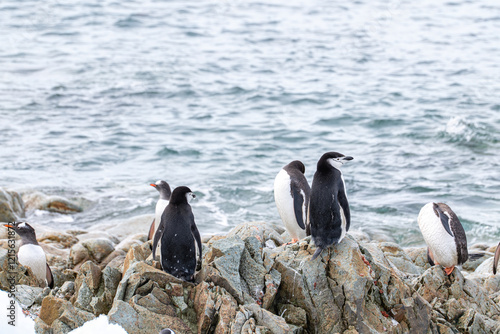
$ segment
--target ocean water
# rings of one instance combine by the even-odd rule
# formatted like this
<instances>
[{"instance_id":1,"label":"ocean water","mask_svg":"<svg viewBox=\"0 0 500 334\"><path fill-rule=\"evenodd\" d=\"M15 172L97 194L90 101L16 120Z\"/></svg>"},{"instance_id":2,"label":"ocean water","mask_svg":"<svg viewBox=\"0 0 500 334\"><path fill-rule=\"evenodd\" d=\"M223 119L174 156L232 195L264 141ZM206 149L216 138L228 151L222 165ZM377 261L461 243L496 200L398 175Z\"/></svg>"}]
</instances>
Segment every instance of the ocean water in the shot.
<instances>
[{"instance_id":1,"label":"ocean water","mask_svg":"<svg viewBox=\"0 0 500 334\"><path fill-rule=\"evenodd\" d=\"M153 212L158 193L148 184L162 178L174 186L187 185L198 195L192 206L201 234L225 232L244 221L280 222L273 198L273 178L285 164L297 158L305 163L307 180L311 183L318 159L326 151L337 151L355 158L343 168L351 209L351 229L390 236L403 245L423 245L416 220L421 206L430 201L447 202L461 218L470 244L478 242L497 243L500 238L500 5L497 1L400 1L364 0L343 2L294 0L284 1L94 1L58 0L36 1L3 0L0 4L0 187L24 191L37 191L85 200L85 212L69 216L33 211L27 219L61 228L84 227Z\"/></svg>"}]
</instances>

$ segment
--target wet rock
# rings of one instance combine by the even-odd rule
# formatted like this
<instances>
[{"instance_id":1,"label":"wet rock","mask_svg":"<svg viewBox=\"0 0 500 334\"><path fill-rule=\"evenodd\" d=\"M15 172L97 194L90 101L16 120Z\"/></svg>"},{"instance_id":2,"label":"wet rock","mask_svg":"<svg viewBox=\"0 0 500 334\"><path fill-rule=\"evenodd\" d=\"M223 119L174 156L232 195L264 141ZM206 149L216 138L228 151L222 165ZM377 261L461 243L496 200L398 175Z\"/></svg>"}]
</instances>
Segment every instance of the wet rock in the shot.
<instances>
[{"instance_id":1,"label":"wet rock","mask_svg":"<svg viewBox=\"0 0 500 334\"><path fill-rule=\"evenodd\" d=\"M144 261L152 254L152 250L151 247L152 243L150 240L149 242L136 246L133 247L128 251L124 261L123 268L123 272L126 272L131 265L135 263L140 261Z\"/></svg>"},{"instance_id":2,"label":"wet rock","mask_svg":"<svg viewBox=\"0 0 500 334\"><path fill-rule=\"evenodd\" d=\"M147 241L147 236L143 233L138 233L140 234L135 234L128 237L120 242L115 248L116 250L120 250L126 253L130 250L130 248L141 245L145 242Z\"/></svg>"},{"instance_id":3,"label":"wet rock","mask_svg":"<svg viewBox=\"0 0 500 334\"><path fill-rule=\"evenodd\" d=\"M17 192L5 190L4 188L0 187L0 222L8 223L9 222L19 221L23 217L25 216L25 206L23 201L21 197Z\"/></svg>"},{"instance_id":4,"label":"wet rock","mask_svg":"<svg viewBox=\"0 0 500 334\"><path fill-rule=\"evenodd\" d=\"M205 282L203 282L196 287L194 305L197 317L197 329L198 333L209 333L211 328L215 328L215 333L232 333L231 326L235 317L237 309L237 302L225 289Z\"/></svg>"},{"instance_id":5,"label":"wet rock","mask_svg":"<svg viewBox=\"0 0 500 334\"><path fill-rule=\"evenodd\" d=\"M189 327L182 320L177 317L173 317L168 315L155 313L140 305L136 304L133 306L121 300L115 300L113 306L108 315L110 323L116 323L120 325L129 333L159 333L164 328L169 328L178 333L192 333Z\"/></svg>"},{"instance_id":6,"label":"wet rock","mask_svg":"<svg viewBox=\"0 0 500 334\"><path fill-rule=\"evenodd\" d=\"M120 239L114 235L103 231L99 231L93 232L84 231L84 233L81 233L76 236L79 242L80 241L81 242L92 239L98 239L102 238L110 240L113 244L116 244L120 243ZM67 232L68 234L72 234L68 231Z\"/></svg>"},{"instance_id":7,"label":"wet rock","mask_svg":"<svg viewBox=\"0 0 500 334\"><path fill-rule=\"evenodd\" d=\"M50 231L37 234L37 238L38 242L47 245L51 244L57 247L62 248L69 248L78 242L77 238L70 234L62 232Z\"/></svg>"},{"instance_id":8,"label":"wet rock","mask_svg":"<svg viewBox=\"0 0 500 334\"><path fill-rule=\"evenodd\" d=\"M251 222L249 223L243 223L238 225L232 230L228 233L227 237L238 236L241 240L245 240L249 237L253 237L258 239L264 246L266 241L270 240L274 241L277 246L283 245L284 241L281 236L276 230L276 229L265 223L259 223Z\"/></svg>"},{"instance_id":9,"label":"wet rock","mask_svg":"<svg viewBox=\"0 0 500 334\"><path fill-rule=\"evenodd\" d=\"M49 295L43 299L39 317L35 319L35 331L38 333L69 333L71 330L81 326L86 322L91 320L94 318L93 314L79 309L73 306L69 301Z\"/></svg>"},{"instance_id":10,"label":"wet rock","mask_svg":"<svg viewBox=\"0 0 500 334\"><path fill-rule=\"evenodd\" d=\"M422 296L426 301L432 304L434 309L438 310L441 314L445 315L445 320L459 328L470 330L478 328L486 328L484 324L491 324L495 323L497 327L500 326L500 308L490 297L488 293L474 281L465 278L459 270L455 269L450 276L446 276L443 270L440 266L434 266L427 270L416 280L415 288L418 294ZM464 314L457 323L456 319L463 310ZM465 312L468 310L474 310L475 313ZM474 323L476 317L478 319L475 326Z\"/></svg>"},{"instance_id":11,"label":"wet rock","mask_svg":"<svg viewBox=\"0 0 500 334\"><path fill-rule=\"evenodd\" d=\"M307 315L306 311L302 309L291 304L282 304L279 308L279 313L284 319L288 324L292 324L299 327L303 328L307 328Z\"/></svg>"},{"instance_id":12,"label":"wet rock","mask_svg":"<svg viewBox=\"0 0 500 334\"><path fill-rule=\"evenodd\" d=\"M378 246L383 252L385 257L391 264L402 272L408 274L419 275L423 273L423 269L415 265L412 260L400 246L394 243L386 242L382 242Z\"/></svg>"},{"instance_id":13,"label":"wet rock","mask_svg":"<svg viewBox=\"0 0 500 334\"><path fill-rule=\"evenodd\" d=\"M82 212L83 208L79 204L60 196L49 196L44 194L40 192L35 192L31 193L24 193L23 198L27 210L41 210L60 213L65 214L69 214L73 213Z\"/></svg>"},{"instance_id":14,"label":"wet rock","mask_svg":"<svg viewBox=\"0 0 500 334\"><path fill-rule=\"evenodd\" d=\"M16 288L17 292L16 290L15 296L16 298L23 307L28 307L34 304L38 297L42 294L44 289L39 287L33 287L25 285L17 285Z\"/></svg>"},{"instance_id":15,"label":"wet rock","mask_svg":"<svg viewBox=\"0 0 500 334\"><path fill-rule=\"evenodd\" d=\"M69 255L69 261L76 271L80 266L87 261L91 260L97 264L101 263L106 257L114 251L114 246L113 242L108 239L104 238L98 238L94 239L90 239L82 241L72 246Z\"/></svg>"},{"instance_id":16,"label":"wet rock","mask_svg":"<svg viewBox=\"0 0 500 334\"><path fill-rule=\"evenodd\" d=\"M82 265L80 269L77 277L75 281L75 294L72 300L75 306L89 312L93 311L91 304L92 299L97 293L101 280L101 272L100 268L91 261L87 261Z\"/></svg>"},{"instance_id":17,"label":"wet rock","mask_svg":"<svg viewBox=\"0 0 500 334\"><path fill-rule=\"evenodd\" d=\"M114 250L114 246L113 242L108 239L104 238L99 238L93 239L86 240L81 243L89 252L91 258L99 263Z\"/></svg>"},{"instance_id":18,"label":"wet rock","mask_svg":"<svg viewBox=\"0 0 500 334\"><path fill-rule=\"evenodd\" d=\"M368 234L360 230L351 230L348 232L358 243L361 242L370 242L370 238Z\"/></svg>"},{"instance_id":19,"label":"wet rock","mask_svg":"<svg viewBox=\"0 0 500 334\"><path fill-rule=\"evenodd\" d=\"M256 320L258 325L262 326L270 330L271 333L279 334L292 333L292 330L283 318L272 313L267 310L261 308L256 304L250 304L243 307L248 310L252 312L253 316Z\"/></svg>"},{"instance_id":20,"label":"wet rock","mask_svg":"<svg viewBox=\"0 0 500 334\"><path fill-rule=\"evenodd\" d=\"M72 281L65 281L63 285L61 287L58 292L60 296L60 298L63 298L68 300L74 295L75 291L75 283Z\"/></svg>"},{"instance_id":21,"label":"wet rock","mask_svg":"<svg viewBox=\"0 0 500 334\"><path fill-rule=\"evenodd\" d=\"M155 286L164 287L169 283L181 284L183 286L193 286L193 284L185 282L161 270L159 270L143 262L134 262L123 275L122 279L119 284L115 297L115 301L120 300L127 302L140 291L141 295L145 295L151 291Z\"/></svg>"},{"instance_id":22,"label":"wet rock","mask_svg":"<svg viewBox=\"0 0 500 334\"><path fill-rule=\"evenodd\" d=\"M416 266L417 266L424 269L425 270L429 268L430 268L430 266L427 259L427 248L425 247L412 247L410 248L405 248L404 250Z\"/></svg>"},{"instance_id":23,"label":"wet rock","mask_svg":"<svg viewBox=\"0 0 500 334\"><path fill-rule=\"evenodd\" d=\"M241 257L245 248L245 244L237 235L214 241L211 245L209 252L205 255L205 262L213 267L214 271L210 272L208 276L209 281L213 281L216 285L220 285L233 295L241 304L244 299L239 271Z\"/></svg>"},{"instance_id":24,"label":"wet rock","mask_svg":"<svg viewBox=\"0 0 500 334\"><path fill-rule=\"evenodd\" d=\"M100 286L98 291L92 298L90 305L92 308L93 312L96 316L102 314L107 314L111 308L113 303L116 292L122 276L119 270L110 267L106 267L102 272Z\"/></svg>"},{"instance_id":25,"label":"wet rock","mask_svg":"<svg viewBox=\"0 0 500 334\"><path fill-rule=\"evenodd\" d=\"M122 271L120 268L123 264L125 260L126 254L127 253L121 250L116 250L112 252L104 259L102 261L98 266L102 269L109 265L111 267L118 269Z\"/></svg>"}]
</instances>

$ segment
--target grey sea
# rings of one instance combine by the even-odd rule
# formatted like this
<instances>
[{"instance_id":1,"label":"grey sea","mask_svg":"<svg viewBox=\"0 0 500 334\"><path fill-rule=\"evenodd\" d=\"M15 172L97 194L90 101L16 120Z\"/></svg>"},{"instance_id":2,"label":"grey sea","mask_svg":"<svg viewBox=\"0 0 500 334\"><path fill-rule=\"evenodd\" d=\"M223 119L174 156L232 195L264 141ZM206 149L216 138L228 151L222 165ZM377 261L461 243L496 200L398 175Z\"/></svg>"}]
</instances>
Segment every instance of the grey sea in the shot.
<instances>
[{"instance_id":1,"label":"grey sea","mask_svg":"<svg viewBox=\"0 0 500 334\"><path fill-rule=\"evenodd\" d=\"M299 158L306 166L306 176L311 183L318 159L326 151L337 151L355 158L343 168L352 214L351 228L373 235L384 235L403 245L423 245L417 222L418 210L429 201L447 202L460 217L470 243L500 241L500 3L496 1L365 1L240 1L151 1L1 0L0 9L0 186L24 192L38 191L83 200L85 211L70 216L40 211L29 212L28 220L61 228L80 228L154 212L158 193L148 184L162 178L174 186L187 185L198 195L192 206L201 234L222 233L245 221L280 222L273 198L273 178L286 163Z\"/></svg>"}]
</instances>

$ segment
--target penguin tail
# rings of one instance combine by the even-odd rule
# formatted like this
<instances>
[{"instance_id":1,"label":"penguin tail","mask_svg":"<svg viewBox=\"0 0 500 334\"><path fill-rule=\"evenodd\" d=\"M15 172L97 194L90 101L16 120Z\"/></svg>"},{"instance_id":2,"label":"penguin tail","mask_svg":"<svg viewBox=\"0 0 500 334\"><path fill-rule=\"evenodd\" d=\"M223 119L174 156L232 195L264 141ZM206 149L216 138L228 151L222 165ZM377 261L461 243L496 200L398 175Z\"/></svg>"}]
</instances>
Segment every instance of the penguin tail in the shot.
<instances>
[{"instance_id":1,"label":"penguin tail","mask_svg":"<svg viewBox=\"0 0 500 334\"><path fill-rule=\"evenodd\" d=\"M321 253L322 252L324 248L323 247L319 247L319 245L316 250L311 259L311 261L315 260Z\"/></svg>"}]
</instances>

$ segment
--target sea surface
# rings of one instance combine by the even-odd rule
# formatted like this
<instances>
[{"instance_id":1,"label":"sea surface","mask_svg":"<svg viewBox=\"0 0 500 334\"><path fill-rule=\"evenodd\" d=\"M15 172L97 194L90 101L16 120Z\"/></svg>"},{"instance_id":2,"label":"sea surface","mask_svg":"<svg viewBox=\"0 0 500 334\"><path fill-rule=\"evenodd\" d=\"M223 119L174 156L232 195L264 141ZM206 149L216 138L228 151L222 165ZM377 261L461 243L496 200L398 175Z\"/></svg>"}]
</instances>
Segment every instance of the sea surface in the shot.
<instances>
[{"instance_id":1,"label":"sea surface","mask_svg":"<svg viewBox=\"0 0 500 334\"><path fill-rule=\"evenodd\" d=\"M499 1L385 1L381 0L335 1L296 0L280 1L203 0L189 1L97 1L55 0L39 1L1 0L0 11L0 187L26 192L39 191L85 201L85 211L70 216L38 211L30 212L27 220L62 228L85 228L102 222L117 221L153 212L159 194L148 184L162 178L173 186L188 185L198 196L191 204L201 234L223 233L240 223L248 221L280 222L273 198L273 178L286 163L298 159L304 162L310 183L321 155L331 150L355 157L343 169L352 215L351 228L373 235L384 235L404 245L423 245L416 219L421 207L429 201L447 202L460 217L470 243L500 241L500 8Z\"/></svg>"}]
</instances>

